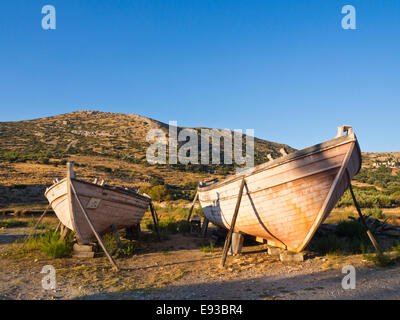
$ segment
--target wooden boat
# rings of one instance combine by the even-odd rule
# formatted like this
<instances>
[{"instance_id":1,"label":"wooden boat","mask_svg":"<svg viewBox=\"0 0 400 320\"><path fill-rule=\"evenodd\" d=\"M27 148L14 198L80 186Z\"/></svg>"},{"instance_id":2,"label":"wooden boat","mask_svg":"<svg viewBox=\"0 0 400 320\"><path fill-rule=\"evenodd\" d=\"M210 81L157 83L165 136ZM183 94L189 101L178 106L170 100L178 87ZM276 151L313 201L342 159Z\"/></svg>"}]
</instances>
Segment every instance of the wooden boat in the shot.
<instances>
[{"instance_id":1,"label":"wooden boat","mask_svg":"<svg viewBox=\"0 0 400 320\"><path fill-rule=\"evenodd\" d=\"M125 228L139 224L152 199L132 191L100 185L76 179L72 168L73 164L69 162L67 178L57 182L46 190L45 195L57 216L63 225L74 231L77 238L81 243L86 244L96 240L95 235L86 219L82 210L72 190L75 189L78 196L93 224L95 229L99 234L103 234L111 230L113 224L118 229Z\"/></svg>"},{"instance_id":2,"label":"wooden boat","mask_svg":"<svg viewBox=\"0 0 400 320\"><path fill-rule=\"evenodd\" d=\"M291 153L282 157L257 166L245 172L229 177L223 181L199 185L198 196L206 218L214 224L226 228L230 227L242 180L245 179L245 185L234 230L260 238L265 239L268 244L286 249L290 251L299 252L305 248L320 225L328 215L349 185L352 178L361 169L361 155L359 145L352 128L348 126L338 127L338 135L333 139L305 149Z\"/></svg>"}]
</instances>

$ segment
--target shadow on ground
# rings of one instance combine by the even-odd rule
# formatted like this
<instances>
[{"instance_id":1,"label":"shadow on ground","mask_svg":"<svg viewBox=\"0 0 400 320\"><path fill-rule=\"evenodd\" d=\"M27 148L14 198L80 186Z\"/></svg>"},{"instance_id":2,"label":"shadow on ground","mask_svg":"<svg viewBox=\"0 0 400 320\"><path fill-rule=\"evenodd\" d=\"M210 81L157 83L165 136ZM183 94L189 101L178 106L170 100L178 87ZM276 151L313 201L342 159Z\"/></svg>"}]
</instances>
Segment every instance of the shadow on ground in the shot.
<instances>
[{"instance_id":1,"label":"shadow on ground","mask_svg":"<svg viewBox=\"0 0 400 320\"><path fill-rule=\"evenodd\" d=\"M280 299L400 299L400 265L391 268L375 270L364 268L357 271L356 276L356 289L350 289L346 290L342 288L342 280L345 275L338 271L328 271L303 275L286 275L258 277L242 280L221 280L205 283L199 283L171 286L158 289L140 290L125 292L98 294L89 295L79 298L84 299L165 299L177 300L196 299L202 300L223 299L233 300L237 299L246 300L265 299L269 300Z\"/></svg>"}]
</instances>

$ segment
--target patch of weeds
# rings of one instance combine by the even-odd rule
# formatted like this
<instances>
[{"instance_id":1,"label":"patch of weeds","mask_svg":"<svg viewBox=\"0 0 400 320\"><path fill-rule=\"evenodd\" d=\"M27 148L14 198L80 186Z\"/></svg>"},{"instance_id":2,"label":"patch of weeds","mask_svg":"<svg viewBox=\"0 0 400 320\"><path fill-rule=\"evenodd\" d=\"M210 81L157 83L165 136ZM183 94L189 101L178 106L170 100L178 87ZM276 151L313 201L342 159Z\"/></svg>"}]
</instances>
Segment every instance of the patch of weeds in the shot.
<instances>
[{"instance_id":1,"label":"patch of weeds","mask_svg":"<svg viewBox=\"0 0 400 320\"><path fill-rule=\"evenodd\" d=\"M118 248L118 244L116 239L113 233L111 232L106 234L105 234L102 239L104 244L110 253L110 254L114 254L117 250Z\"/></svg>"},{"instance_id":2,"label":"patch of weeds","mask_svg":"<svg viewBox=\"0 0 400 320\"><path fill-rule=\"evenodd\" d=\"M330 236L319 238L315 240L313 246L314 244L315 249L322 254L334 253L338 253L342 251L343 251L344 245L341 239L335 236L331 235Z\"/></svg>"},{"instance_id":3,"label":"patch of weeds","mask_svg":"<svg viewBox=\"0 0 400 320\"><path fill-rule=\"evenodd\" d=\"M386 217L381 208L376 207L374 208L370 208L365 210L365 215L369 216L376 219L385 219Z\"/></svg>"},{"instance_id":4,"label":"patch of weeds","mask_svg":"<svg viewBox=\"0 0 400 320\"><path fill-rule=\"evenodd\" d=\"M205 245L203 245L200 250L202 251L200 252L211 253L209 252L214 252L214 246L213 242L209 242L211 243L208 245L203 246Z\"/></svg>"},{"instance_id":5,"label":"patch of weeds","mask_svg":"<svg viewBox=\"0 0 400 320\"><path fill-rule=\"evenodd\" d=\"M328 251L330 252L326 253L326 256L332 258L336 258L343 255L343 251L340 249L333 251Z\"/></svg>"},{"instance_id":6,"label":"patch of weeds","mask_svg":"<svg viewBox=\"0 0 400 320\"><path fill-rule=\"evenodd\" d=\"M0 228L12 228L21 227L25 227L29 226L29 222L28 221L24 221L16 219L9 219L7 220L0 220Z\"/></svg>"},{"instance_id":7,"label":"patch of weeds","mask_svg":"<svg viewBox=\"0 0 400 320\"><path fill-rule=\"evenodd\" d=\"M25 248L28 249L38 249L43 252L47 254L50 258L58 258L65 257L70 255L72 251L72 245L69 238L65 240L60 238L60 234L58 233L54 234L53 232L44 232L46 233L33 237L26 243Z\"/></svg>"},{"instance_id":8,"label":"patch of weeds","mask_svg":"<svg viewBox=\"0 0 400 320\"><path fill-rule=\"evenodd\" d=\"M366 254L364 256L366 260L374 262L375 264L376 265L380 267L387 267L392 265L395 263L395 259L392 259L389 255L385 254Z\"/></svg>"},{"instance_id":9,"label":"patch of weeds","mask_svg":"<svg viewBox=\"0 0 400 320\"><path fill-rule=\"evenodd\" d=\"M361 223L357 221L352 220L350 221L343 221L339 222L337 226L336 231L339 235L349 237L356 237L361 239L365 237L366 237L364 227Z\"/></svg>"},{"instance_id":10,"label":"patch of weeds","mask_svg":"<svg viewBox=\"0 0 400 320\"><path fill-rule=\"evenodd\" d=\"M336 232L340 235L349 238L349 250L353 253L365 253L368 251L369 239L366 233L364 226L360 222L352 220L354 221L342 221L337 225Z\"/></svg>"},{"instance_id":11,"label":"patch of weeds","mask_svg":"<svg viewBox=\"0 0 400 320\"><path fill-rule=\"evenodd\" d=\"M185 220L183 220L177 221L175 217L169 217L159 221L158 228L161 233L174 234L178 233L179 232L189 232L190 230L190 224ZM154 224L151 220L147 220L145 224L145 227L150 230L155 231Z\"/></svg>"},{"instance_id":12,"label":"patch of weeds","mask_svg":"<svg viewBox=\"0 0 400 320\"><path fill-rule=\"evenodd\" d=\"M400 254L400 244L398 244L394 246L393 245L392 250L396 251L397 254Z\"/></svg>"},{"instance_id":13,"label":"patch of weeds","mask_svg":"<svg viewBox=\"0 0 400 320\"><path fill-rule=\"evenodd\" d=\"M160 221L159 222L159 230L162 232L170 233L171 234L175 234L179 232L178 226L178 222L176 221L175 217L169 217L165 219Z\"/></svg>"},{"instance_id":14,"label":"patch of weeds","mask_svg":"<svg viewBox=\"0 0 400 320\"><path fill-rule=\"evenodd\" d=\"M137 248L137 242L133 241L128 241L130 242L123 243L123 246L121 250L122 255L126 257L132 256L135 252Z\"/></svg>"},{"instance_id":15,"label":"patch of weeds","mask_svg":"<svg viewBox=\"0 0 400 320\"><path fill-rule=\"evenodd\" d=\"M190 222L189 222L186 220L181 220L178 222L178 226L177 228L179 232L186 233L190 232L191 228Z\"/></svg>"},{"instance_id":16,"label":"patch of weeds","mask_svg":"<svg viewBox=\"0 0 400 320\"><path fill-rule=\"evenodd\" d=\"M350 251L353 253L363 253L363 254L367 253L368 249L368 246L367 241L369 240L354 238L356 239L352 239L350 243Z\"/></svg>"}]
</instances>

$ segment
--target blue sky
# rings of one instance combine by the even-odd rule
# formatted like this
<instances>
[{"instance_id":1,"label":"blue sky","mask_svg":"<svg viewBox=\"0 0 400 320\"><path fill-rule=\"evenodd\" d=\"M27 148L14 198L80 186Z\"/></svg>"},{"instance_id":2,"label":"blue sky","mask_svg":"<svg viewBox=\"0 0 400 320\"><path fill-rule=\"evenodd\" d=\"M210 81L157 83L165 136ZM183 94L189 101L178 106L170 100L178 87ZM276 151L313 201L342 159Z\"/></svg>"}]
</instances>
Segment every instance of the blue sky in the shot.
<instances>
[{"instance_id":1,"label":"blue sky","mask_svg":"<svg viewBox=\"0 0 400 320\"><path fill-rule=\"evenodd\" d=\"M179 126L202 126L235 129L253 128L257 137L289 144L297 149L334 137L338 125L349 124L354 127L363 151L400 151L400 37L400 0L320 1L279 0L269 1L148 0L142 1L8 0L0 2L0 121L12 121L36 118L79 110L96 110L139 114L165 122L176 119ZM341 9L346 3L356 7L357 30L344 30L341 26ZM50 4L56 8L57 29L44 31L41 27L42 6Z\"/></svg>"}]
</instances>

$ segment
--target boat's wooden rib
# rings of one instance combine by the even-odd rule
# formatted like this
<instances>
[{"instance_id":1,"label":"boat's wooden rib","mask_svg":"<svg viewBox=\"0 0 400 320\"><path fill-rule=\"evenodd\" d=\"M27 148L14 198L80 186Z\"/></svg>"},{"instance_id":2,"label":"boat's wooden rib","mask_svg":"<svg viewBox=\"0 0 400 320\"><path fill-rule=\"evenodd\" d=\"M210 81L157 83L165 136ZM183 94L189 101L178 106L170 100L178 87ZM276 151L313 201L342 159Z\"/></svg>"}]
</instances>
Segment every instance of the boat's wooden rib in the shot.
<instances>
[{"instance_id":1,"label":"boat's wooden rib","mask_svg":"<svg viewBox=\"0 0 400 320\"><path fill-rule=\"evenodd\" d=\"M85 244L96 239L76 199L72 194L71 185L72 183L96 230L100 234L110 231L113 224L119 229L128 227L139 224L150 203L151 199L133 192L125 190L112 188L76 179L72 173L70 179L66 178L56 183L46 190L45 195L62 224L74 231L79 241Z\"/></svg>"},{"instance_id":2,"label":"boat's wooden rib","mask_svg":"<svg viewBox=\"0 0 400 320\"><path fill-rule=\"evenodd\" d=\"M272 245L298 252L305 248L319 226L328 215L351 182L345 172L348 171L351 179L359 170L361 166L361 153L356 137L350 126L338 127L338 133L337 137L324 143L291 153L281 158L260 165L246 172L228 178L223 181L199 187L198 191L199 199L205 215L210 222L229 229L240 185L243 177L247 180L236 224L234 229L264 239ZM343 136L344 131L348 133Z\"/></svg>"}]
</instances>

